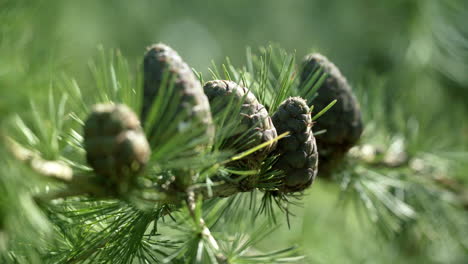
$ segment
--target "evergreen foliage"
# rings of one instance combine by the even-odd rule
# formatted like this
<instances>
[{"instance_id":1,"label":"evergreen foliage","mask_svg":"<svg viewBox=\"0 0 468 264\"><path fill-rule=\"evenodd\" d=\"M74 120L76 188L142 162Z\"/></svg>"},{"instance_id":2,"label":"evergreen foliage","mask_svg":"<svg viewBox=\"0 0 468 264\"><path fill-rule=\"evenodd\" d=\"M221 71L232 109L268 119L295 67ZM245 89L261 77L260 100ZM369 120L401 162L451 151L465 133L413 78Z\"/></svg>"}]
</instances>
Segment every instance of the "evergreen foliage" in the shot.
<instances>
[{"instance_id":1,"label":"evergreen foliage","mask_svg":"<svg viewBox=\"0 0 468 264\"><path fill-rule=\"evenodd\" d=\"M363 125L362 135L347 146L325 181L315 163L305 185L285 192L285 180L290 176L279 161L285 158L283 149L296 133L274 124L277 133L252 142L252 132L261 124L253 121L245 131L236 130L246 117L241 103L228 100L220 110L213 110L215 104L202 98L201 87L212 80L224 80L242 87L257 100L262 121L279 113L290 98L305 97L310 116L305 117L309 133L306 143L316 140L320 159L320 138L331 136L330 128L320 128L320 124L336 123L333 113L343 101L332 96L319 103L321 92L332 74L325 68L315 67L301 79L302 66L296 63L296 55L273 45L247 50L244 63L240 57L211 66L210 77L190 68L179 56L176 66L157 67L157 79L148 81L149 72L142 54L137 67L117 50L100 49L88 66L93 81L83 78L76 61L65 67L56 63L55 57L70 51L50 40L59 31L49 30L56 22L52 16L35 19L38 3L20 1L0 3L0 54L5 62L0 65L0 257L0 263L368 263L465 263L468 259L468 206L466 108L463 97L466 93L466 30L462 26L468 9L462 1L398 1L373 8L369 15L396 24L367 41L350 41L348 47L357 51L352 60L335 62L366 66L373 71L363 73L362 79L349 81L354 87L348 91L359 102ZM143 122L110 135L110 146L130 150L124 160L136 158L123 170L130 178L123 181L92 164L93 153L112 161L114 154L99 137L99 128L90 137L85 128L96 114L95 105L105 105L107 110L125 106L124 112ZM356 1L347 3L325 3L312 11L302 8L308 16L319 16L323 9L367 8L370 2ZM256 2L242 0L228 5L241 5L246 13L254 13L257 22L259 13L274 11ZM354 19L361 28L364 22L351 15L336 21L323 20L326 25L346 23ZM290 40L289 45L307 45L318 36L310 34L300 41ZM390 15L389 6L400 6L405 12L397 20ZM232 41L231 31L218 32L226 45ZM315 143L308 146L307 159L316 157ZM214 3L200 14L206 17L218 8ZM146 90L149 85L157 91L149 102ZM97 13L110 8L107 4L94 4ZM274 28L274 35L287 33L290 27ZM367 36L374 28L364 27L359 36ZM277 8L275 22L285 14L284 9ZM158 3L162 10L174 8L170 3ZM387 39L395 39L392 52L388 51ZM47 6L48 14L60 10L56 5ZM184 3L183 9L195 8L199 3ZM311 26L330 31L323 23ZM137 152L133 139L145 150ZM145 117L135 117L131 112L144 113ZM128 136L123 140L114 138L115 134ZM307 190L317 170L319 175ZM114 10L117 14L122 6L117 3ZM106 118L94 126L106 125ZM225 16L234 15L229 7ZM180 68L188 77L180 77ZM296 20L281 19L286 24ZM409 38L402 41L401 33ZM120 33L128 41L135 41Z\"/></svg>"},{"instance_id":2,"label":"evergreen foliage","mask_svg":"<svg viewBox=\"0 0 468 264\"><path fill-rule=\"evenodd\" d=\"M131 72L120 53L103 54L101 62L92 68L96 80L95 93L85 93L73 79L67 77L56 90L51 90L47 102L31 102L31 110L6 121L4 139L14 159L3 161L13 170L21 170L22 178L2 178L2 185L23 193L29 202L16 201L17 193L4 196L2 205L14 205L14 210L2 207L2 241L4 249L2 257L5 262L34 263L135 263L277 263L306 261L296 246L265 254L255 248L256 244L278 224L291 221L290 213L301 193L314 179L317 167L317 154L312 133L304 138L299 133L310 131L312 119L327 119L327 112L322 111L311 116L305 101L292 95L314 94L327 77L320 66L310 74L310 89L296 79L294 56L278 48L270 47L253 56L248 49L248 67L237 69L228 62L222 65L222 75L217 67L212 68L213 79L228 79L249 88L270 113L274 111L273 122L281 135L253 146L249 140L249 128L239 136L240 148L226 147L220 143L233 138L232 126L217 125L213 144L205 151L195 147L206 140L200 137L200 123L193 123L191 129L179 129L185 113L178 110L177 87L170 81L158 86L168 100L155 100L150 110L151 127L152 153L146 168L137 179L133 188L118 192L109 190L109 183L101 179L106 173L94 166L90 154L101 148L106 153L105 140L89 141L100 127L115 134L125 127L138 131L138 123L126 107L117 106L103 106L91 112L92 101L98 101L135 107L142 105L139 72ZM360 144L348 154L332 178L342 189L339 201L342 206L353 205L360 220L361 224L373 223L383 238L401 240L400 246L413 250L428 250L436 240L430 236L450 235L451 240L463 253L466 243L465 222L453 222L465 217L460 193L445 182L451 180L450 171L443 168L451 161L439 154L430 154L410 145L396 135L375 142L375 137L392 134L381 119L371 118ZM283 159L295 164L301 160L285 154L281 150L291 148L291 137L303 138L297 147L304 149L311 172L299 188L290 186L293 175L281 165ZM278 142L279 149L261 160L257 168L240 161ZM213 111L213 118L217 124L229 113L231 118L241 120L243 108L228 102L227 111ZM362 107L365 118L382 104L383 97L367 92ZM189 172L194 180L185 190L179 188L176 177L183 177ZM289 115L307 117L304 123L290 123ZM12 222L18 212L29 213L22 217L26 222ZM20 236L25 232L37 233L38 240ZM414 124L402 132L411 135ZM129 118L111 112L129 113ZM39 182L32 187L29 179ZM372 122L382 122L379 127ZM334 100L324 111L333 106Z\"/></svg>"}]
</instances>

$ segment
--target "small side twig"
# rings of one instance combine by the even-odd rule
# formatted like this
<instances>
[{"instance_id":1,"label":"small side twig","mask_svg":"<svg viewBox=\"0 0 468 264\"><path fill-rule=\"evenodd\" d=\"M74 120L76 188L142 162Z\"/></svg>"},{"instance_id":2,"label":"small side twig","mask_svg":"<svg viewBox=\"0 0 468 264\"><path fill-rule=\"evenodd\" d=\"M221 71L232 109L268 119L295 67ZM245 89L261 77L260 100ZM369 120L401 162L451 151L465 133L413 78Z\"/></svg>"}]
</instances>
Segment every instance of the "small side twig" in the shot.
<instances>
[{"instance_id":1,"label":"small side twig","mask_svg":"<svg viewBox=\"0 0 468 264\"><path fill-rule=\"evenodd\" d=\"M349 152L352 157L365 164L371 167L392 169L409 167L414 173L420 174L424 174L424 164L421 164L420 158L411 158L409 154L405 151L401 151L397 153L392 153L385 155L382 149L372 145L368 144L353 149ZM444 190L453 194L456 198L458 203L468 211L468 189L459 181L444 174L432 174L430 173L426 175L431 181Z\"/></svg>"},{"instance_id":2,"label":"small side twig","mask_svg":"<svg viewBox=\"0 0 468 264\"><path fill-rule=\"evenodd\" d=\"M31 169L44 176L52 178L64 182L71 182L73 178L73 170L67 165L59 161L50 161L42 159L38 154L31 151L23 147L18 143L12 139L8 137L4 137L7 148L16 159L28 165Z\"/></svg>"},{"instance_id":3,"label":"small side twig","mask_svg":"<svg viewBox=\"0 0 468 264\"><path fill-rule=\"evenodd\" d=\"M198 218L195 213L196 205L196 200L195 202L196 197L194 192L190 190L187 193L187 197L186 201L187 205L190 215L196 223L200 225L201 231L201 236L206 239L206 240L210 246L216 253L215 257L218 262L219 263L223 263L221 264L227 263L227 258L220 252L220 248L216 240L212 235L208 227L207 227L202 217Z\"/></svg>"}]
</instances>

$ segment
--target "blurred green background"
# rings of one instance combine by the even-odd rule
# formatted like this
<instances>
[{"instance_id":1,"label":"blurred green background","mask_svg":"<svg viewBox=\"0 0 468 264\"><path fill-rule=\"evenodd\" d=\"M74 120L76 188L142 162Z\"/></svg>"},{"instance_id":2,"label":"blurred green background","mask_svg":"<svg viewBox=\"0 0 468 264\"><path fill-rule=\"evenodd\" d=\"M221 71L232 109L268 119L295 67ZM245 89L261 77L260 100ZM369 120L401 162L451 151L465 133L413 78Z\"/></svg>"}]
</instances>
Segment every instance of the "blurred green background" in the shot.
<instances>
[{"instance_id":1,"label":"blurred green background","mask_svg":"<svg viewBox=\"0 0 468 264\"><path fill-rule=\"evenodd\" d=\"M273 42L291 52L295 52L298 60L310 51L320 51L337 64L353 86L371 90L382 89L388 103L383 109L399 108L401 99L414 104L406 107L407 113L418 112L417 117L427 119L425 124L444 125L451 130L442 130L441 138L448 137L457 150L467 150L468 137L468 31L466 24L468 16L468 1L404 0L375 1L367 0L338 1L316 0L218 0L190 1L186 0L148 1L137 0L91 1L50 1L0 0L0 121L12 113L21 111L30 98L40 98L50 86L50 82L65 72L85 82L89 76L87 62L97 54L97 47L118 48L138 68L146 46L156 42L163 42L175 48L190 65L199 71L207 73L212 60L218 64L228 57L238 67L245 65L245 50L247 45L255 49ZM291 230L281 229L264 243L266 247L300 243L311 258L321 263L396 263L418 261L417 253L404 252L395 243L376 241L374 235L361 230L354 216L342 211L333 211L338 186L319 181L304 201L304 210L296 209L297 217L293 218ZM460 261L459 256L451 256L450 245L444 245L448 248L432 259L444 261Z\"/></svg>"},{"instance_id":2,"label":"blurred green background","mask_svg":"<svg viewBox=\"0 0 468 264\"><path fill-rule=\"evenodd\" d=\"M239 1L118 1L28 1L22 0L12 1L2 0L0 13L1 23L1 67L2 93L16 81L31 78L30 74L68 70L77 75L86 69L86 63L96 52L96 47L101 44L107 48L117 48L136 62L140 59L145 47L154 42L164 42L178 50L190 65L200 71L205 71L212 60L218 62L228 55L237 66L244 63L245 46L255 47L273 42L290 51L296 51L299 58L311 50L323 52L339 66L354 85L371 72L400 78L391 81L396 85L404 77L427 74L458 100L468 93L467 61L468 57L467 40L468 30L463 23L468 11L468 3L464 1L403 0L381 1L356 0L352 1L283 1L277 0ZM409 84L406 89L414 89Z\"/></svg>"}]
</instances>

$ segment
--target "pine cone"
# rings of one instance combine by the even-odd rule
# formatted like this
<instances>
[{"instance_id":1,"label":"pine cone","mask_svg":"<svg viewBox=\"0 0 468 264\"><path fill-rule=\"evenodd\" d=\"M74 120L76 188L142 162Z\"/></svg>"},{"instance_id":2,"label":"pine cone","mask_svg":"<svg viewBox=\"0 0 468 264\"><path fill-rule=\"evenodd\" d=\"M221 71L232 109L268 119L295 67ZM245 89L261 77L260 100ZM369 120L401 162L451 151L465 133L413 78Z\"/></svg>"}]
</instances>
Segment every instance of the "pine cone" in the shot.
<instances>
[{"instance_id":1,"label":"pine cone","mask_svg":"<svg viewBox=\"0 0 468 264\"><path fill-rule=\"evenodd\" d=\"M319 175L325 177L329 177L331 172L340 164L348 150L357 143L363 130L360 107L346 79L341 73L338 68L323 55L315 53L306 56L303 62L303 70L301 74L301 82L305 83L310 75L320 66L328 76L318 91L318 96L313 100L314 110L320 111L328 105L332 100L337 99L337 102L325 115L318 119L314 130L319 131L325 129L326 133L317 136L317 145L320 156L320 168Z\"/></svg>"},{"instance_id":2,"label":"pine cone","mask_svg":"<svg viewBox=\"0 0 468 264\"><path fill-rule=\"evenodd\" d=\"M125 105L100 104L93 107L93 111L85 122L84 131L84 144L86 152L87 163L94 169L97 174L111 179L115 183L120 183L140 172L148 161L150 154L150 149L148 143L140 125L138 118L134 112Z\"/></svg>"},{"instance_id":3,"label":"pine cone","mask_svg":"<svg viewBox=\"0 0 468 264\"><path fill-rule=\"evenodd\" d=\"M180 97L180 105L177 110L177 114L181 113L187 116L181 122L203 127L206 136L210 139L214 136L214 127L212 123L212 119L208 100L203 92L200 82L195 76L191 69L173 49L166 45L162 44L155 44L147 49L144 59L144 93L142 115L142 120L146 119L154 100L159 95L161 88L160 88L165 72L168 71L168 80L174 80L174 90L177 97Z\"/></svg>"},{"instance_id":4,"label":"pine cone","mask_svg":"<svg viewBox=\"0 0 468 264\"><path fill-rule=\"evenodd\" d=\"M204 91L208 98L213 112L218 112L228 105L236 106L240 106L240 112L241 116L238 120L231 116L231 119L226 121L226 123L239 121L239 124L235 124L236 128L226 141L226 145L236 147L236 142L242 146L237 151L243 151L273 139L277 136L276 130L266 109L257 99L254 94L247 89L231 81L220 80L208 81L204 86ZM268 146L245 158L257 164L261 162L276 146L276 141ZM238 140L241 136L245 140ZM248 142L247 145L243 143Z\"/></svg>"},{"instance_id":5,"label":"pine cone","mask_svg":"<svg viewBox=\"0 0 468 264\"><path fill-rule=\"evenodd\" d=\"M276 151L279 155L279 159L275 165L275 169L279 169L283 171L285 175L283 185L279 188L281 192L286 193L303 191L311 185L317 173L318 161L318 154L315 139L311 130L312 122L309 108L305 100L299 97L290 97L281 104L272 118L273 122L279 134L289 131L290 135L280 140Z\"/></svg>"}]
</instances>

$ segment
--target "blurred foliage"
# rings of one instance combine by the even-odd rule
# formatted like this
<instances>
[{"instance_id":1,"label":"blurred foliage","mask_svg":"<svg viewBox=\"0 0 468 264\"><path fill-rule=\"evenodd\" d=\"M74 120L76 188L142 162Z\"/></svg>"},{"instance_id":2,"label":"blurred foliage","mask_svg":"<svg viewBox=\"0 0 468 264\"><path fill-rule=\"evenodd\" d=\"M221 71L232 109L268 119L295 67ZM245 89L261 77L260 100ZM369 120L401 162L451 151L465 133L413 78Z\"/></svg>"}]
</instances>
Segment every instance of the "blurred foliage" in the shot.
<instances>
[{"instance_id":1,"label":"blurred foliage","mask_svg":"<svg viewBox=\"0 0 468 264\"><path fill-rule=\"evenodd\" d=\"M462 182L468 182L466 160L460 159L456 153L468 150L468 28L465 21L468 16L468 2L463 0L438 1L434 0L353 1L297 0L178 1L160 0L114 1L0 0L0 124L5 118L23 110L32 97L36 101L47 100L52 81L60 80L65 72L78 78L82 87L92 82L93 77L88 70L89 59L94 56L99 45L120 50L130 59L131 68L141 67L140 62L145 47L152 43L161 41L174 47L188 63L206 76L212 59L219 64L227 55L236 67L245 64L245 46L255 47L273 42L290 51L295 51L298 59L310 51L320 51L336 63L356 89L363 107L367 108L366 121L373 126L367 128L370 142L391 142L396 135L407 139L407 151L416 155L423 149L426 154L437 153L456 163L448 169ZM340 191L337 186L321 181L310 190L304 202L304 210L296 209L297 217L292 217L291 229L283 228L276 231L263 244L266 249L270 245L300 243L311 260L320 263L417 263L422 260L437 263L466 263L466 245L455 245L448 230L443 237L432 238L433 244L424 252L417 251L412 243L404 247L404 239L376 240L375 235L350 208L337 211L335 202ZM48 232L48 225L34 226L43 221L42 216L22 194L1 189L0 212L14 212L15 207L30 208L29 212L16 212L31 236ZM16 190L33 191L32 183L42 186L34 177L32 182L24 168L16 168L11 160L1 158L0 163L1 188L14 184ZM12 217L3 224L7 230L18 226L12 223ZM454 214L450 221L461 221L467 218ZM0 231L0 248L4 238ZM0 146L0 156L6 157L2 150ZM40 219L33 223L27 219ZM383 100L372 101L376 96Z\"/></svg>"},{"instance_id":2,"label":"blurred foliage","mask_svg":"<svg viewBox=\"0 0 468 264\"><path fill-rule=\"evenodd\" d=\"M2 94L16 86L21 93L15 93L16 99L23 100L27 90L38 90L39 83L54 73L69 69L77 76L86 75L86 63L95 52L98 45L120 49L135 62L149 44L162 41L177 49L194 68L205 72L211 60L220 61L226 56L230 56L235 65L242 63L245 46L254 47L272 42L278 43L287 50L295 51L300 56L313 49L328 55L354 84L361 83L370 72L393 79L391 90L398 86L404 90L423 90L443 88L445 94L452 95L451 99L460 102L468 93L468 80L466 76L468 57L467 43L468 31L463 24L463 19L468 13L467 1L402 0L379 2L365 0L345 1L282 1L278 0L240 1L131 1L51 1L1 0L1 28L0 51L2 59L0 74ZM2 110L13 109L9 106L13 101L3 97L0 105ZM33 83L35 89L28 89Z\"/></svg>"}]
</instances>

